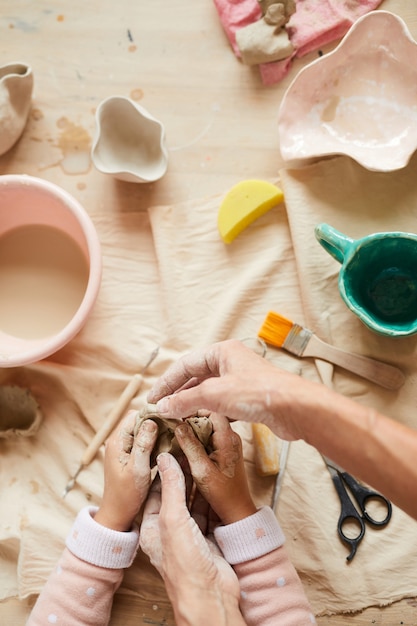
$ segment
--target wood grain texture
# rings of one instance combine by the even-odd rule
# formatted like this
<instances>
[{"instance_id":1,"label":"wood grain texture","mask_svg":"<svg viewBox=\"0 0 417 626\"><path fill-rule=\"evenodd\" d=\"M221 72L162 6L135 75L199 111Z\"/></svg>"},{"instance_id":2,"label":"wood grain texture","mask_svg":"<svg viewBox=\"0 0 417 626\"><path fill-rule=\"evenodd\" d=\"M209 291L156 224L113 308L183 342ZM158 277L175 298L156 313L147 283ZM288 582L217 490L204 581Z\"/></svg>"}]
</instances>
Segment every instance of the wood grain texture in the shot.
<instances>
[{"instance_id":1,"label":"wood grain texture","mask_svg":"<svg viewBox=\"0 0 417 626\"><path fill-rule=\"evenodd\" d=\"M59 4L48 1L2 0L0 15L0 63L20 61L30 64L34 70L35 82L32 112L22 138L9 152L0 157L0 174L25 173L51 180L73 194L88 210L91 216L114 215L134 209L144 211L150 205L173 203L225 192L238 182L250 178L274 180L283 163L279 152L277 113L282 95L298 70L318 55L312 54L295 62L289 74L279 85L263 88L257 69L243 66L232 53L211 0L192 2L185 0L141 2L101 0L61 0ZM96 171L88 157L95 130L95 110L101 100L111 95L125 95L139 102L166 126L169 162L167 175L156 184L140 185L119 183ZM116 593L110 626L174 626L172 610L157 577L152 577L154 588L147 589L143 597ZM403 600L387 608L369 608L358 614L317 618L320 626L362 626L374 624L381 626L414 626L417 622L417 600ZM20 601L14 598L0 603L0 623L9 626L22 626L34 599ZM413 36L417 39L417 4L408 0L383 0L381 8L393 11L405 19Z\"/></svg>"}]
</instances>

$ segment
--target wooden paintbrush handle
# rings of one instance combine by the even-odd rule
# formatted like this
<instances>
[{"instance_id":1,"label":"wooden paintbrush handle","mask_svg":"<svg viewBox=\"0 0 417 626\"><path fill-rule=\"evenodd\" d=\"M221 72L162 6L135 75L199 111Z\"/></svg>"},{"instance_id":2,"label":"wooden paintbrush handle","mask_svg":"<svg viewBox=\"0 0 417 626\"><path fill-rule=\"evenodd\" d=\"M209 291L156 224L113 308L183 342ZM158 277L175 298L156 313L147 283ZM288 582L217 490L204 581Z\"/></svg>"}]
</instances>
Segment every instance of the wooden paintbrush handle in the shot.
<instances>
[{"instance_id":1,"label":"wooden paintbrush handle","mask_svg":"<svg viewBox=\"0 0 417 626\"><path fill-rule=\"evenodd\" d=\"M395 367L374 359L364 356L346 351L326 343L313 334L303 352L303 356L316 357L330 362L390 390L397 390L404 384L405 377L402 371Z\"/></svg>"}]
</instances>

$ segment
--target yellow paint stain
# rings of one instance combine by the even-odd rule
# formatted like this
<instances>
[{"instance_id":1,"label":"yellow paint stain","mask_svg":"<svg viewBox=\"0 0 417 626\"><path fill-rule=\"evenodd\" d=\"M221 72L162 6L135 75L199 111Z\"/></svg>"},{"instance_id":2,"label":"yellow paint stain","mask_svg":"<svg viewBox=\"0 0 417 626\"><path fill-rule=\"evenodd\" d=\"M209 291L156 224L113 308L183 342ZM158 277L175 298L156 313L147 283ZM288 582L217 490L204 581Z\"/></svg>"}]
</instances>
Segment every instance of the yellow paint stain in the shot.
<instances>
[{"instance_id":1,"label":"yellow paint stain","mask_svg":"<svg viewBox=\"0 0 417 626\"><path fill-rule=\"evenodd\" d=\"M137 50L137 46L133 44L131 44L130 46L129 44L128 51L131 52L135 52Z\"/></svg>"},{"instance_id":2,"label":"yellow paint stain","mask_svg":"<svg viewBox=\"0 0 417 626\"><path fill-rule=\"evenodd\" d=\"M131 99L135 101L139 101L143 99L144 95L144 93L142 89L138 88L131 90L130 95Z\"/></svg>"},{"instance_id":3,"label":"yellow paint stain","mask_svg":"<svg viewBox=\"0 0 417 626\"><path fill-rule=\"evenodd\" d=\"M61 132L58 138L56 146L62 151L63 157L60 164L65 173L72 175L86 173L90 170L91 164L90 152L91 148L91 138L88 132L81 126L75 124L64 117L57 120L57 125Z\"/></svg>"},{"instance_id":4,"label":"yellow paint stain","mask_svg":"<svg viewBox=\"0 0 417 626\"><path fill-rule=\"evenodd\" d=\"M20 522L19 526L20 530L23 530L29 526L29 520L27 516L26 515L22 515L20 518Z\"/></svg>"},{"instance_id":5,"label":"yellow paint stain","mask_svg":"<svg viewBox=\"0 0 417 626\"><path fill-rule=\"evenodd\" d=\"M36 481L31 479L30 484L32 488L32 493L35 494L39 492L39 483Z\"/></svg>"},{"instance_id":6,"label":"yellow paint stain","mask_svg":"<svg viewBox=\"0 0 417 626\"><path fill-rule=\"evenodd\" d=\"M65 15L59 14L56 19L57 19L58 22L60 22L64 21L65 17L63 16Z\"/></svg>"},{"instance_id":7,"label":"yellow paint stain","mask_svg":"<svg viewBox=\"0 0 417 626\"><path fill-rule=\"evenodd\" d=\"M44 116L42 111L40 109L36 108L35 108L31 110L31 118L36 121L43 119Z\"/></svg>"}]
</instances>

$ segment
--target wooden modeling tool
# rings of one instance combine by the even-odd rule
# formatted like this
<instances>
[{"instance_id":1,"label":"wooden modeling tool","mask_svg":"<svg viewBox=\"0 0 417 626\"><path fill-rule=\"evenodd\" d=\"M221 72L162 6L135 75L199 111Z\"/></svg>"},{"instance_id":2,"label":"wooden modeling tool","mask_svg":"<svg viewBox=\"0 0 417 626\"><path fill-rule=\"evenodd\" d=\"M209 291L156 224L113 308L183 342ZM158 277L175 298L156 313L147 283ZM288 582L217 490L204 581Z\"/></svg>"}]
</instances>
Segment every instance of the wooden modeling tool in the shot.
<instances>
[{"instance_id":1,"label":"wooden modeling tool","mask_svg":"<svg viewBox=\"0 0 417 626\"><path fill-rule=\"evenodd\" d=\"M272 510L275 510L279 497L286 467L290 442L288 441L282 441L281 452L279 449L279 441L276 435L265 425L261 423L252 423L252 429L254 448L254 461L257 474L263 477L270 476L276 476L271 505Z\"/></svg>"},{"instance_id":2,"label":"wooden modeling tool","mask_svg":"<svg viewBox=\"0 0 417 626\"><path fill-rule=\"evenodd\" d=\"M258 334L267 344L282 348L299 357L315 357L332 363L390 390L397 390L403 385L405 378L401 370L395 367L374 359L340 349L321 340L309 330L270 310Z\"/></svg>"},{"instance_id":3,"label":"wooden modeling tool","mask_svg":"<svg viewBox=\"0 0 417 626\"><path fill-rule=\"evenodd\" d=\"M67 484L61 497L65 498L68 493L74 486L81 471L91 463L100 448L114 429L124 414L129 404L141 388L143 381L143 376L145 372L156 357L159 351L159 346L152 353L148 361L139 373L135 374L124 390L106 419L84 452L77 470Z\"/></svg>"},{"instance_id":4,"label":"wooden modeling tool","mask_svg":"<svg viewBox=\"0 0 417 626\"><path fill-rule=\"evenodd\" d=\"M240 182L230 189L224 198L220 206L218 216L218 228L222 238L225 243L231 243L237 235L254 221L273 207L283 202L284 198L283 191L271 183L261 180L246 180Z\"/></svg>"},{"instance_id":5,"label":"wooden modeling tool","mask_svg":"<svg viewBox=\"0 0 417 626\"><path fill-rule=\"evenodd\" d=\"M279 449L278 440L274 433L264 424L260 423L252 423L252 432L254 447L254 461L256 470L259 476L269 476L276 475L280 471L279 454Z\"/></svg>"}]
</instances>

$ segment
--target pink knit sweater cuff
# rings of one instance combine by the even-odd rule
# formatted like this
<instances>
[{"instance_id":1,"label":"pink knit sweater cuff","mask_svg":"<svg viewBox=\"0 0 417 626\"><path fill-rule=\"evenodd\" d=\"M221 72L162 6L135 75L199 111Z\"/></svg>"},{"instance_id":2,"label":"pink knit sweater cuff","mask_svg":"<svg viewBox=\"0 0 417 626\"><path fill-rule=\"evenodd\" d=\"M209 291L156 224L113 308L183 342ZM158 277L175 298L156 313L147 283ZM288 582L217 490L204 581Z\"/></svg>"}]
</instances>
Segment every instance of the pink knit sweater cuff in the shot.
<instances>
[{"instance_id":1,"label":"pink knit sweater cuff","mask_svg":"<svg viewBox=\"0 0 417 626\"><path fill-rule=\"evenodd\" d=\"M95 521L94 516L98 509L97 507L85 507L80 511L66 540L66 546L73 554L82 560L100 567L114 569L121 569L129 567L135 558L139 543L139 530L136 526L129 532L116 531L105 527Z\"/></svg>"},{"instance_id":2,"label":"pink knit sweater cuff","mask_svg":"<svg viewBox=\"0 0 417 626\"><path fill-rule=\"evenodd\" d=\"M270 507L264 506L251 516L234 523L224 526L217 527L214 532L216 540L226 560L232 565L249 561L264 555L283 545L285 541L285 536L276 518L274 513Z\"/></svg>"}]
</instances>

